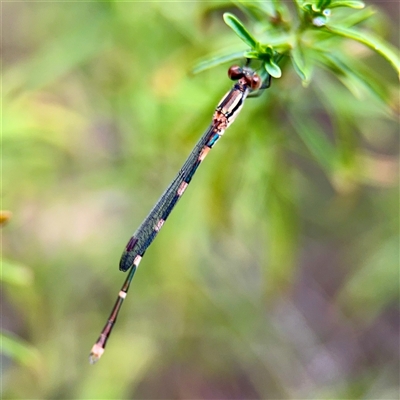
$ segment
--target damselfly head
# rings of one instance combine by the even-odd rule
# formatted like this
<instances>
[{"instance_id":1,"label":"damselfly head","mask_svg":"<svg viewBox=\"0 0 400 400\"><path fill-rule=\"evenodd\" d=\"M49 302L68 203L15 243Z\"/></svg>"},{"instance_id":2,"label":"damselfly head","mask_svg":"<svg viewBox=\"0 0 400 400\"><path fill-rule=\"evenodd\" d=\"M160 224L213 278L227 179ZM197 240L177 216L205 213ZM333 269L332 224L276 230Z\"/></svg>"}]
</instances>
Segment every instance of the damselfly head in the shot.
<instances>
[{"instance_id":1,"label":"damselfly head","mask_svg":"<svg viewBox=\"0 0 400 400\"><path fill-rule=\"evenodd\" d=\"M251 76L247 77L250 81L249 84L252 90L254 91L260 89L260 88L262 85L262 81L259 75L254 72L253 73Z\"/></svg>"},{"instance_id":2,"label":"damselfly head","mask_svg":"<svg viewBox=\"0 0 400 400\"><path fill-rule=\"evenodd\" d=\"M235 81L244 77L244 73L243 68L237 65L232 65L228 70L228 75L230 79Z\"/></svg>"},{"instance_id":3,"label":"damselfly head","mask_svg":"<svg viewBox=\"0 0 400 400\"><path fill-rule=\"evenodd\" d=\"M254 71L250 68L235 65L230 67L228 71L228 75L231 80L235 80L244 79L245 83L254 91L259 89L262 85L262 81L259 75Z\"/></svg>"}]
</instances>

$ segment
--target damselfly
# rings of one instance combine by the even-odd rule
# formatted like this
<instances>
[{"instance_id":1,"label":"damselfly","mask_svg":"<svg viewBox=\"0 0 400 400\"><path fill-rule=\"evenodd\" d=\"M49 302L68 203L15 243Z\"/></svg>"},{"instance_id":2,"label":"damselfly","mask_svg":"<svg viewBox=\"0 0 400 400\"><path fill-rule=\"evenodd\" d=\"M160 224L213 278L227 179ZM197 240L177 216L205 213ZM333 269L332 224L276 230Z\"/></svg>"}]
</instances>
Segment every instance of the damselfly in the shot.
<instances>
[{"instance_id":1,"label":"damselfly","mask_svg":"<svg viewBox=\"0 0 400 400\"><path fill-rule=\"evenodd\" d=\"M123 302L127 294L132 279L144 254L162 227L171 212L185 191L198 167L211 149L238 115L249 93L255 93L261 89L269 87L271 78L269 74L264 83L259 75L248 67L231 66L228 71L228 75L232 80L237 81L229 92L225 95L216 108L211 124L193 149L180 171L162 195L148 215L130 239L122 255L119 268L124 272L130 269L129 273L120 291L116 302L106 324L91 351L90 362L94 363L100 358L104 351L106 343L110 335Z\"/></svg>"}]
</instances>

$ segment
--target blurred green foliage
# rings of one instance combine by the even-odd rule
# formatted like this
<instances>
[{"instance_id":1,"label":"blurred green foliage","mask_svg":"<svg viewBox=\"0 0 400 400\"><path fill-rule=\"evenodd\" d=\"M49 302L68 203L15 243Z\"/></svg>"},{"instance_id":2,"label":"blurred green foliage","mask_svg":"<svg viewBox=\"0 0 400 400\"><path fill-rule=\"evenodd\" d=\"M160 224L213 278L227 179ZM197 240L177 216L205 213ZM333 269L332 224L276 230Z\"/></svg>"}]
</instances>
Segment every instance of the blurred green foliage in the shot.
<instances>
[{"instance_id":1,"label":"blurred green foliage","mask_svg":"<svg viewBox=\"0 0 400 400\"><path fill-rule=\"evenodd\" d=\"M361 10L335 6L362 6L357 1L274 2L261 3L193 2L161 2L3 3L2 106L2 205L13 212L13 218L2 230L2 399L238 398L333 399L398 399L399 256L398 197L398 51L381 38L399 35L388 16L396 10L379 11L369 6ZM236 122L208 158L143 261L102 360L93 368L86 359L124 278L118 270L119 257L127 240L167 185L207 125L217 102L231 85L226 77L227 61L245 56L257 59L260 67L277 77L261 97L249 100ZM284 55L278 66L276 54ZM202 74L188 74L194 68Z\"/></svg>"}]
</instances>

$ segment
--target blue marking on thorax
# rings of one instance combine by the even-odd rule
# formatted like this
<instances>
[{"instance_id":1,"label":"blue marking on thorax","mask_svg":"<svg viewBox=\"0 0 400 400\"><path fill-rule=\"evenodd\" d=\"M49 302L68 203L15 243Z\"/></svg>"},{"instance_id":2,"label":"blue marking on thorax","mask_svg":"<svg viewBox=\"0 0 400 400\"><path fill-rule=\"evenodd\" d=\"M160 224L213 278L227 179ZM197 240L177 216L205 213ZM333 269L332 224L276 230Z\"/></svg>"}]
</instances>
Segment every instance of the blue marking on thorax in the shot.
<instances>
[{"instance_id":1,"label":"blue marking on thorax","mask_svg":"<svg viewBox=\"0 0 400 400\"><path fill-rule=\"evenodd\" d=\"M215 143L217 142L220 137L221 136L217 133L216 132L212 138L211 136L211 138L207 144L208 147L212 148Z\"/></svg>"}]
</instances>

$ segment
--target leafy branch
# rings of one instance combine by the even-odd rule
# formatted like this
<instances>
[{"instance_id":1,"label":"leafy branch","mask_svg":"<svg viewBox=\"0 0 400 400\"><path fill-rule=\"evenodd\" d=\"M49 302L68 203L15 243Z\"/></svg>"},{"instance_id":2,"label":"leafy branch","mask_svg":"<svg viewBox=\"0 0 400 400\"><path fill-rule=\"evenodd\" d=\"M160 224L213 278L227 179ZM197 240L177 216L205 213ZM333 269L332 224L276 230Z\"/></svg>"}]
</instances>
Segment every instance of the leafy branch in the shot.
<instances>
[{"instance_id":1,"label":"leafy branch","mask_svg":"<svg viewBox=\"0 0 400 400\"><path fill-rule=\"evenodd\" d=\"M282 73L277 61L277 55L285 55L290 57L295 71L306 85L311 80L314 64L318 64L335 72L339 69L346 74L341 67L347 61L342 59L340 65L336 65L333 59L327 60L326 54L328 48L330 53L336 51L343 52L343 43L345 39L353 40L369 48L387 60L400 76L400 61L397 50L374 34L361 29L358 25L373 17L375 13L369 9L364 10L364 3L357 0L317 0L311 1L295 0L295 13L291 12L284 2L276 0L268 5L257 2L236 2L237 7L246 15L253 24L255 29L265 32L259 37L253 33L239 18L231 13L225 13L223 17L225 22L246 45L249 49L227 54L219 55L200 64L195 68L196 72L207 69L219 64L236 59L240 56L261 61L263 67L272 77L277 78L281 77ZM355 18L351 11L341 12L336 19L334 14L338 8L347 9L356 9L360 14Z\"/></svg>"}]
</instances>

